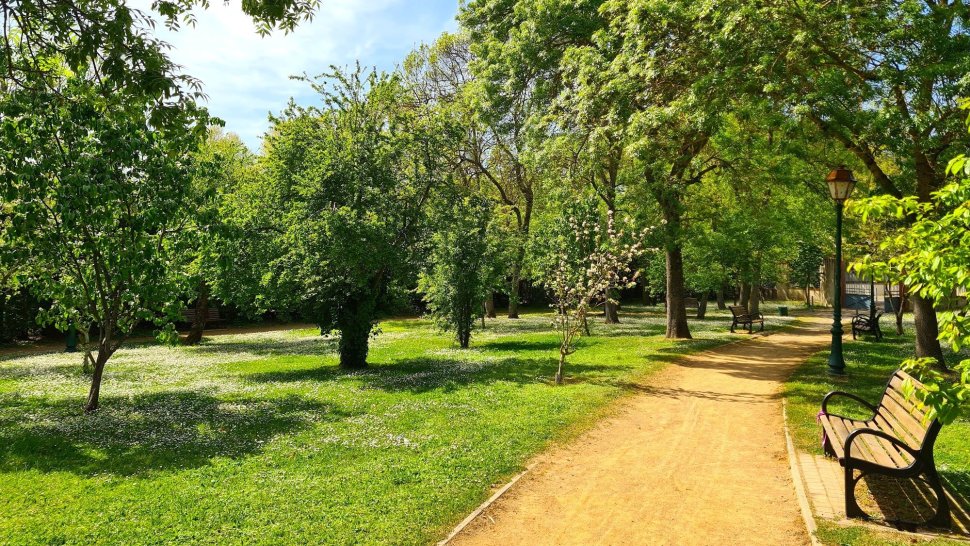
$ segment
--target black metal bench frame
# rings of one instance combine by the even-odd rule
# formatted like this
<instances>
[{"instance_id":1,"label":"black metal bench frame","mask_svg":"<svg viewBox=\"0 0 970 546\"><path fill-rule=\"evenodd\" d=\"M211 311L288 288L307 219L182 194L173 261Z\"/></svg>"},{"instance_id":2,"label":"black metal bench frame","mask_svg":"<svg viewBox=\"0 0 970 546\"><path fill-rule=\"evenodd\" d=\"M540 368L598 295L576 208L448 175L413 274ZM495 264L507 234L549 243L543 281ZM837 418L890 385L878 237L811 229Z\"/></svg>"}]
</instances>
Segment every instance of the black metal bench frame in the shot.
<instances>
[{"instance_id":1,"label":"black metal bench frame","mask_svg":"<svg viewBox=\"0 0 970 546\"><path fill-rule=\"evenodd\" d=\"M733 316L732 324L730 330L733 334L735 332L735 328L739 326L743 327L747 326L748 333L753 333L753 324L759 322L760 326L759 332L764 330L764 318L763 314L759 313L755 315L748 313L744 307L740 306L728 306ZM737 310L744 310L743 314Z\"/></svg>"},{"instance_id":2,"label":"black metal bench frame","mask_svg":"<svg viewBox=\"0 0 970 546\"><path fill-rule=\"evenodd\" d=\"M879 312L872 316L868 314L856 314L852 320L852 335L854 340L857 339L857 335L862 335L868 333L875 335L877 341L881 340L883 336L880 326L879 321L884 312Z\"/></svg>"},{"instance_id":3,"label":"black metal bench frame","mask_svg":"<svg viewBox=\"0 0 970 546\"><path fill-rule=\"evenodd\" d=\"M857 483L868 474L880 474L895 478L914 479L923 476L922 480L932 489L937 498L937 505L935 515L925 522L896 521L892 523L902 526L915 527L921 524L949 530L951 523L949 502L936 469L934 455L934 444L943 425L936 419L923 426L924 434L917 449L899 437L892 424L902 425L895 414L902 410L913 412L912 408L904 408L889 392L894 389L900 396L898 385L908 379L920 388L922 384L904 372L898 371L891 376L877 406L855 395L840 391L829 392L822 400L820 419L837 418L858 427L850 431L843 441L841 458L832 445L840 438L829 438L825 445L825 454L838 459L844 470L845 503L846 517L853 518L871 519L857 504L854 491ZM886 441L901 452L909 454L913 461L905 466L889 467L872 460L856 457L851 449L856 441L864 444L866 436L872 436ZM828 412L828 403L834 397L846 397L859 403L873 412L872 418L864 420L856 420ZM891 426L888 432L879 424L880 420ZM898 408L894 411L888 407L888 400ZM856 453L866 454L857 449ZM873 449L867 443L867 449Z\"/></svg>"}]
</instances>

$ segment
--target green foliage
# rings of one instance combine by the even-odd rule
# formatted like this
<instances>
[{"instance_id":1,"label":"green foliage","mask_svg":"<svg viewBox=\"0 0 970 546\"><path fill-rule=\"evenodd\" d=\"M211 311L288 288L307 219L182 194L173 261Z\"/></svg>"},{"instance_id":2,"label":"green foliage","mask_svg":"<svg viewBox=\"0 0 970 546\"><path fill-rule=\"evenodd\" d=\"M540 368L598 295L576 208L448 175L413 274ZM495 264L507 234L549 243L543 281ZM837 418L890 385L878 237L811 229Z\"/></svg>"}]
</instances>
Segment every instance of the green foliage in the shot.
<instances>
[{"instance_id":1,"label":"green foliage","mask_svg":"<svg viewBox=\"0 0 970 546\"><path fill-rule=\"evenodd\" d=\"M882 243L882 249L893 255L887 261L869 255L851 266L854 270L867 275L905 283L911 292L931 300L939 305L950 305L951 309L939 313L940 327L939 337L956 351L970 344L970 320L966 298L956 309L952 308L958 293L970 290L970 163L963 154L950 161L949 172L956 178L933 195L930 201L922 201L916 197L879 196L854 203L852 209L866 219L870 216L894 216L900 219L908 219L909 223ZM933 368L936 360L924 358L904 361L904 368L916 372L926 385L926 389L916 393L910 384L909 390L930 408L929 418L935 417L946 423L954 421L970 396L970 357L954 365L955 377Z\"/></svg>"},{"instance_id":2,"label":"green foliage","mask_svg":"<svg viewBox=\"0 0 970 546\"><path fill-rule=\"evenodd\" d=\"M54 2L39 0L24 0L4 4L2 8L3 20L0 59L0 88L15 87L40 90L49 86L61 69L61 62L70 70L82 74L95 69L98 78L109 92L124 92L143 98L167 99L200 95L200 84L192 78L180 74L165 52L166 47L152 32L155 22L151 15L134 8L121 0L61 0ZM243 0L240 8L253 19L259 32L264 35L277 28L290 32L300 21L310 18L320 0ZM183 23L191 25L195 22L194 10L208 7L210 0L152 0L151 8L169 28L176 29Z\"/></svg>"},{"instance_id":3,"label":"green foliage","mask_svg":"<svg viewBox=\"0 0 970 546\"><path fill-rule=\"evenodd\" d=\"M798 241L796 253L794 258L789 265L789 279L798 286L803 287L813 287L817 286L820 280L820 269L822 265L824 257L821 250L817 245L803 241Z\"/></svg>"},{"instance_id":4,"label":"green foliage","mask_svg":"<svg viewBox=\"0 0 970 546\"><path fill-rule=\"evenodd\" d=\"M437 217L438 226L431 238L428 264L418 277L418 290L428 305L435 323L444 330L453 331L460 346L467 349L476 319L483 316L483 301L492 291L498 280L494 270L494 243L490 238L487 222L493 208L484 199L469 197L446 197L446 203L438 205L432 211Z\"/></svg>"},{"instance_id":5,"label":"green foliage","mask_svg":"<svg viewBox=\"0 0 970 546\"><path fill-rule=\"evenodd\" d=\"M253 179L260 176L256 158L234 133L225 134L217 127L212 127L205 142L192 157L195 170L191 185L191 201L189 223L181 240L185 277L183 284L186 300L194 300L207 290L221 300L233 303L247 310L258 309L259 272L263 267L259 264L272 253L265 248L268 242L262 226L252 222L252 217L243 207L247 204L255 204L245 194ZM263 203L267 202L266 196L260 196Z\"/></svg>"}]
</instances>

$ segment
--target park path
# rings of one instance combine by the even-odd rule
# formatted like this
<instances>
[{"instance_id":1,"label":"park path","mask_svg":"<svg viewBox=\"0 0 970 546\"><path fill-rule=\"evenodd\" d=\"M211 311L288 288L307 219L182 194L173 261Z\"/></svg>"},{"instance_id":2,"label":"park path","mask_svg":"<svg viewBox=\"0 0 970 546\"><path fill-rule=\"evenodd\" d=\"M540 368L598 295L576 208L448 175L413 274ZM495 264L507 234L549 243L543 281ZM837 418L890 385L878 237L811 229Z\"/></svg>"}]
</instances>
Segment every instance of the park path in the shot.
<instances>
[{"instance_id":1,"label":"park path","mask_svg":"<svg viewBox=\"0 0 970 546\"><path fill-rule=\"evenodd\" d=\"M615 414L572 442L541 455L529 472L449 543L456 545L555 545L742 544L809 544L787 464L780 386L796 366L828 343L830 322L807 316L792 330L754 338L679 359L638 387L642 391L626 401Z\"/></svg>"}]
</instances>

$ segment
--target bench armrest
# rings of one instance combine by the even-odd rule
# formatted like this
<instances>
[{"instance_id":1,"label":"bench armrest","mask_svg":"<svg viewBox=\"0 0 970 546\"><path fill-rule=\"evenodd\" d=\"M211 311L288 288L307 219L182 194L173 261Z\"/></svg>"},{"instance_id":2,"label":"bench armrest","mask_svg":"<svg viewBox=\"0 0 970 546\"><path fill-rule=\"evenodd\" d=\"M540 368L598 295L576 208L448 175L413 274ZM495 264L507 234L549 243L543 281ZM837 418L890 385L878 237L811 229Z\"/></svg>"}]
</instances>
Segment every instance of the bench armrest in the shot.
<instances>
[{"instance_id":1,"label":"bench armrest","mask_svg":"<svg viewBox=\"0 0 970 546\"><path fill-rule=\"evenodd\" d=\"M822 401L821 408L822 412L826 414L830 414L828 411L827 406L830 399L836 396L846 397L856 401L868 408L875 414L877 410L877 407L864 399L853 394L841 391L831 391L824 396ZM836 415L840 418L845 416Z\"/></svg>"},{"instance_id":2,"label":"bench armrest","mask_svg":"<svg viewBox=\"0 0 970 546\"><path fill-rule=\"evenodd\" d=\"M893 436L880 430L863 428L854 430L846 437L844 445L844 455L845 459L849 459L862 460L850 456L851 452L850 450L852 442L858 437L864 434L875 436L887 440L898 448L910 454L915 460L919 460L919 451L912 448L904 442Z\"/></svg>"}]
</instances>

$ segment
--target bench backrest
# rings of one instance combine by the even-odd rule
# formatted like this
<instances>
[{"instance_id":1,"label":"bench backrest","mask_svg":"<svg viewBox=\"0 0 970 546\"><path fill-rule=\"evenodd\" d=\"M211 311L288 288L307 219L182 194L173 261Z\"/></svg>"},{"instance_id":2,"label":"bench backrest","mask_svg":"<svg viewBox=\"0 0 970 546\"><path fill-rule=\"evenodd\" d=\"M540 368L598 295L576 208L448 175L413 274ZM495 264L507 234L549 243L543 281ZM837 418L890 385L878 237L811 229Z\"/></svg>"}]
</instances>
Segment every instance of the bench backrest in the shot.
<instances>
[{"instance_id":1,"label":"bench backrest","mask_svg":"<svg viewBox=\"0 0 970 546\"><path fill-rule=\"evenodd\" d=\"M898 369L890 379L878 407L874 418L883 429L891 429L894 434L914 449L932 448L940 429L941 425L936 419L926 420L927 410L917 399L907 399L903 391L903 385L909 379L918 391L923 388L923 384L904 371Z\"/></svg>"},{"instance_id":2,"label":"bench backrest","mask_svg":"<svg viewBox=\"0 0 970 546\"><path fill-rule=\"evenodd\" d=\"M690 308L696 308L699 306L699 302L697 298L696 298L686 297L688 298L684 298L684 301L685 307Z\"/></svg>"},{"instance_id":3,"label":"bench backrest","mask_svg":"<svg viewBox=\"0 0 970 546\"><path fill-rule=\"evenodd\" d=\"M221 316L217 307L209 307L207 311L206 318L207 321L217 321L221 320ZM183 316L186 322L194 322L198 310L194 308L186 308L183 312Z\"/></svg>"},{"instance_id":4,"label":"bench backrest","mask_svg":"<svg viewBox=\"0 0 970 546\"><path fill-rule=\"evenodd\" d=\"M743 316L748 314L748 310L743 306L729 306L729 309L735 317Z\"/></svg>"}]
</instances>

